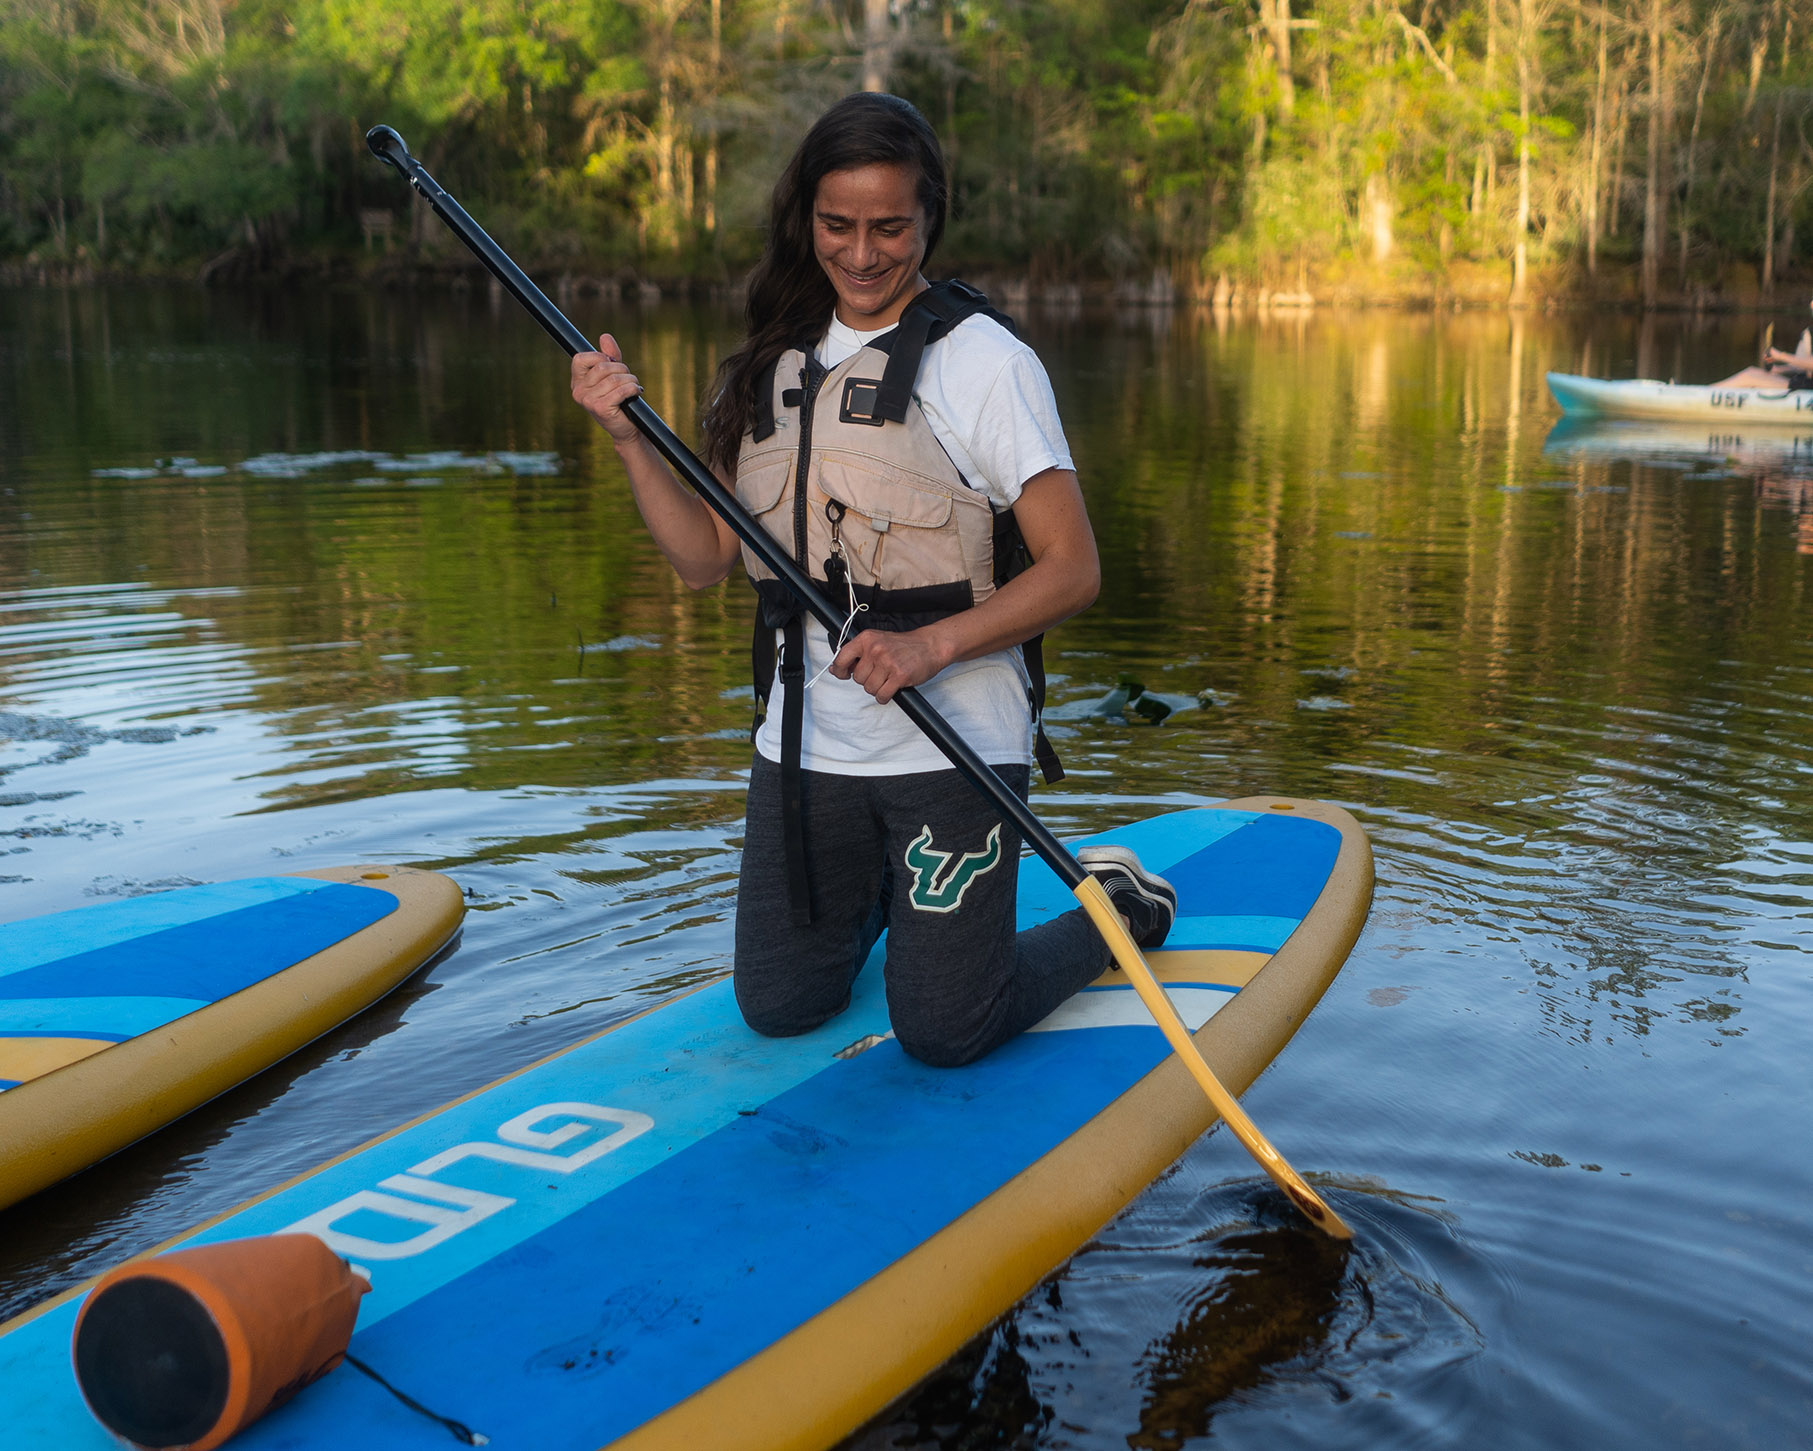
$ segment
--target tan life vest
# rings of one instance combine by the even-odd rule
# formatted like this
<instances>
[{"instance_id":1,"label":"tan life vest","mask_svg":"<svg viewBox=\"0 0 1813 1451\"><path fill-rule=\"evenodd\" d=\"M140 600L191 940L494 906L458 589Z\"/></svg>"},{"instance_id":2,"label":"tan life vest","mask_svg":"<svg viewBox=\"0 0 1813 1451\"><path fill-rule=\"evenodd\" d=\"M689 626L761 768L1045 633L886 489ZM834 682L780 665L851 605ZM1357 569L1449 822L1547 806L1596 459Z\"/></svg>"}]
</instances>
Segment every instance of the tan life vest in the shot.
<instances>
[{"instance_id":1,"label":"tan life vest","mask_svg":"<svg viewBox=\"0 0 1813 1451\"><path fill-rule=\"evenodd\" d=\"M804 348L789 349L757 379L754 420L739 452L735 492L746 511L801 565L833 605L851 613L847 638L869 628L910 631L978 605L1031 562L1011 510L996 512L985 494L968 486L912 395L925 347L981 311L1013 329L980 292L960 282L945 281L925 289L910 302L897 327L870 342L838 367L827 370ZM811 921L800 784L806 612L784 584L744 546L743 561L760 600L751 648L759 727L775 674L774 631L782 630L781 678L786 685L781 748L783 834L792 917L799 926ZM1063 771L1040 723L1045 684L1038 636L1022 647L1030 681L1028 707L1035 725L1035 756L1047 782L1062 779Z\"/></svg>"},{"instance_id":2,"label":"tan life vest","mask_svg":"<svg viewBox=\"0 0 1813 1451\"><path fill-rule=\"evenodd\" d=\"M760 427L743 439L735 488L741 504L807 571L835 605L857 613L850 633L866 628L911 630L982 603L996 589L995 512L986 496L966 483L916 403L899 423L879 416L875 408L890 354L871 344L828 372L801 349L788 350L777 362L767 388L773 430L759 438ZM746 546L744 564L765 603L791 614L795 602Z\"/></svg>"}]
</instances>

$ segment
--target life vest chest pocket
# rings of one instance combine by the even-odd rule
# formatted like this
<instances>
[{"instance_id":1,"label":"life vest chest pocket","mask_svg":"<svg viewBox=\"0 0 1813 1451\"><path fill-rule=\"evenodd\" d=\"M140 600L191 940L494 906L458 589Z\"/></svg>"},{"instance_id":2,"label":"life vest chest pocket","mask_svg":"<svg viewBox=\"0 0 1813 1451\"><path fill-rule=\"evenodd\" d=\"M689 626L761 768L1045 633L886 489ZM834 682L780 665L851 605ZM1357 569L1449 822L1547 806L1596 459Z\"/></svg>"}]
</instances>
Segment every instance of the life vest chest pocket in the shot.
<instances>
[{"instance_id":1,"label":"life vest chest pocket","mask_svg":"<svg viewBox=\"0 0 1813 1451\"><path fill-rule=\"evenodd\" d=\"M900 590L972 580L976 558L992 558L992 515L985 498L966 489L960 498L944 483L872 456L839 450L819 456L808 491L813 509L822 510L826 499L844 506L836 527L855 583Z\"/></svg>"},{"instance_id":2,"label":"life vest chest pocket","mask_svg":"<svg viewBox=\"0 0 1813 1451\"><path fill-rule=\"evenodd\" d=\"M791 448L749 454L739 465L735 490L738 500L751 515L758 518L773 511L786 494L797 464ZM792 535L791 522L779 527L772 521L766 521L770 531L790 544Z\"/></svg>"}]
</instances>

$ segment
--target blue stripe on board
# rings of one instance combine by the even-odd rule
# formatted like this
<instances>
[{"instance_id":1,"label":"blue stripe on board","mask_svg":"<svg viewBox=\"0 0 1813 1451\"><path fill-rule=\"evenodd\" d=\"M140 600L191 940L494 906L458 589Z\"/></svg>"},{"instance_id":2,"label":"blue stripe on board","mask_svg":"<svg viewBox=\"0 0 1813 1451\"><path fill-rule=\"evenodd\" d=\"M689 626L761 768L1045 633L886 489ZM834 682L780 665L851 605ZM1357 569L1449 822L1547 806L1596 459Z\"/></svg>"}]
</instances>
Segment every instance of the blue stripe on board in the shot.
<instances>
[{"instance_id":1,"label":"blue stripe on board","mask_svg":"<svg viewBox=\"0 0 1813 1451\"><path fill-rule=\"evenodd\" d=\"M196 998L213 1003L335 944L392 913L399 903L391 893L342 883L326 883L314 892L281 896L232 911L0 975L0 999L147 996Z\"/></svg>"},{"instance_id":2,"label":"blue stripe on board","mask_svg":"<svg viewBox=\"0 0 1813 1451\"><path fill-rule=\"evenodd\" d=\"M24 969L279 898L317 892L330 883L299 877L264 877L178 889L89 906L0 925L0 977Z\"/></svg>"},{"instance_id":3,"label":"blue stripe on board","mask_svg":"<svg viewBox=\"0 0 1813 1451\"><path fill-rule=\"evenodd\" d=\"M1145 867L1168 878L1183 860L1255 822L1258 813L1203 809L1169 813L1127 826L1066 842L1071 850L1084 845L1106 842L1132 847ZM1018 901L1022 928L1078 908L1075 897L1050 868L1034 856L1022 859ZM1193 910L1199 904L1187 902Z\"/></svg>"},{"instance_id":4,"label":"blue stripe on board","mask_svg":"<svg viewBox=\"0 0 1813 1451\"><path fill-rule=\"evenodd\" d=\"M1207 810L1172 813L1066 844L1072 848L1105 840L1134 848L1143 864L1172 883L1191 918L1179 919L1178 931L1191 919L1277 919L1254 936L1206 929L1199 940L1167 939L1166 947L1250 947L1256 950L1274 951L1308 912L1323 887L1339 851L1340 833L1326 823L1288 814ZM1023 925L1045 920L1077 907L1073 894L1036 858L1023 861L1019 889ZM1276 926L1289 923L1281 935Z\"/></svg>"},{"instance_id":5,"label":"blue stripe on board","mask_svg":"<svg viewBox=\"0 0 1813 1451\"><path fill-rule=\"evenodd\" d=\"M70 999L0 999L0 1037L40 1033L49 1036L118 1036L121 1042L209 1005L201 999L161 997L95 997Z\"/></svg>"},{"instance_id":6,"label":"blue stripe on board","mask_svg":"<svg viewBox=\"0 0 1813 1451\"><path fill-rule=\"evenodd\" d=\"M0 1040L32 1038L77 1038L113 1042L121 1042L134 1035L91 1031L75 1032L63 1029L10 1029L0 1028Z\"/></svg>"},{"instance_id":7,"label":"blue stripe on board","mask_svg":"<svg viewBox=\"0 0 1813 1451\"><path fill-rule=\"evenodd\" d=\"M1327 881L1339 851L1340 831L1325 823L1280 813L1257 814L1250 823L1193 854L1165 874L1193 916L1237 915L1301 920L1310 910Z\"/></svg>"},{"instance_id":8,"label":"blue stripe on board","mask_svg":"<svg viewBox=\"0 0 1813 1451\"><path fill-rule=\"evenodd\" d=\"M19 1086L20 1080L10 1080L0 1079L0 1091L2 1091Z\"/></svg>"},{"instance_id":9,"label":"blue stripe on board","mask_svg":"<svg viewBox=\"0 0 1813 1451\"><path fill-rule=\"evenodd\" d=\"M1167 1050L1157 1030L1144 1026L1022 1036L970 1068L940 1071L916 1064L891 1041L822 1073L355 1337L355 1351L418 1398L488 1434L494 1446L592 1451L727 1372L917 1246L1086 1123L1160 1061ZM351 1377L335 1377L239 1438L247 1448L333 1443L345 1447L440 1446L446 1435L435 1426L370 1415L371 1396Z\"/></svg>"},{"instance_id":10,"label":"blue stripe on board","mask_svg":"<svg viewBox=\"0 0 1813 1451\"><path fill-rule=\"evenodd\" d=\"M1165 950L1195 950L1212 949L1275 952L1300 924L1300 919L1293 917L1239 916L1192 916L1178 916L1164 942Z\"/></svg>"}]
</instances>

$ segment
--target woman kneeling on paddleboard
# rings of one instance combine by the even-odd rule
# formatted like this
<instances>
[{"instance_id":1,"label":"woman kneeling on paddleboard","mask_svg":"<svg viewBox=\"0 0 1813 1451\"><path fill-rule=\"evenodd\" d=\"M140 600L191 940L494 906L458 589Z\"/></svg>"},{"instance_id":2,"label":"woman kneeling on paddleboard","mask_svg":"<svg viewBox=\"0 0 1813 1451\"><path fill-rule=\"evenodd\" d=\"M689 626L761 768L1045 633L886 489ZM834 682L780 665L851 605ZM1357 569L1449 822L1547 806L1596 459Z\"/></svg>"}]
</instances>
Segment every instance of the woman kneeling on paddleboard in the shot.
<instances>
[{"instance_id":1,"label":"woman kneeling on paddleboard","mask_svg":"<svg viewBox=\"0 0 1813 1451\"><path fill-rule=\"evenodd\" d=\"M937 137L916 108L896 97L864 92L833 105L806 135L775 188L767 245L748 282L748 338L720 367L703 418L708 464L851 618L839 638L818 630L758 560L745 560L760 597L754 655L761 701L737 908L734 980L749 1025L770 1037L806 1033L843 1011L867 953L887 929L886 988L891 1023L903 1049L930 1065L967 1064L1039 1020L1110 966L1109 949L1081 909L1015 934L1019 836L890 700L913 685L1024 799L1035 758L1053 780L1058 766L1037 725L1043 685L1035 644L1045 630L1090 605L1100 586L1096 547L1045 369L980 294L960 283L928 284L921 270L944 230L949 187ZM740 552L737 537L669 468L620 408L641 390L609 335L572 361L572 395L610 434L653 538L686 584L702 590L726 579ZM1122 847L1081 850L1142 948L1161 944L1175 914L1175 893Z\"/></svg>"}]
</instances>

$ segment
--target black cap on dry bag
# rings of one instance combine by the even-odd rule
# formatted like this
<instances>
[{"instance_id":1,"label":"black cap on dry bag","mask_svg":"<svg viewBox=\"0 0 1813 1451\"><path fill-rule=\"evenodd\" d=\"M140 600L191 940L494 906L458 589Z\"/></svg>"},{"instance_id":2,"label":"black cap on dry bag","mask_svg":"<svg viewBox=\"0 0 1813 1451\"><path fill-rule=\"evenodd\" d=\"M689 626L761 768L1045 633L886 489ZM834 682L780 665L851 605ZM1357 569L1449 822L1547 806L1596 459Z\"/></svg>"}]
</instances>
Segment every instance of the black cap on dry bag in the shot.
<instances>
[{"instance_id":1,"label":"black cap on dry bag","mask_svg":"<svg viewBox=\"0 0 1813 1451\"><path fill-rule=\"evenodd\" d=\"M92 1290L76 1322L72 1349L76 1378L90 1410L109 1431L134 1446L162 1451L208 1451L341 1363L368 1283L314 1235L290 1234L223 1242L129 1263L105 1274Z\"/></svg>"}]
</instances>

